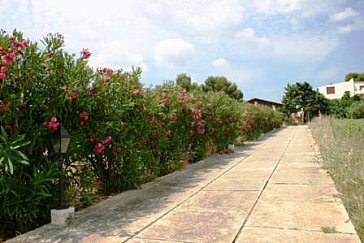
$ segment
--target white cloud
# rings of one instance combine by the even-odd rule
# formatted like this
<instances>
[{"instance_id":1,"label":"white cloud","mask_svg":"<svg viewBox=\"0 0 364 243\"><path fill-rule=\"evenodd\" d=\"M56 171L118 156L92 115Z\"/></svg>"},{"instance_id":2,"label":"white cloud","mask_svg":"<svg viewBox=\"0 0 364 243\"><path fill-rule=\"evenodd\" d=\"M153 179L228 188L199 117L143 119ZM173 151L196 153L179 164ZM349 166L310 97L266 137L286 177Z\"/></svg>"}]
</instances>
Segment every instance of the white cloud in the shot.
<instances>
[{"instance_id":1,"label":"white cloud","mask_svg":"<svg viewBox=\"0 0 364 243\"><path fill-rule=\"evenodd\" d=\"M201 6L196 6L197 8L192 11L188 11L182 16L186 21L190 21L195 28L202 29L206 28L210 30L218 28L222 28L230 25L239 24L242 19L242 13L243 11L239 1L235 0L216 0L214 1L209 1L208 4L197 4ZM202 6L205 5L206 7Z\"/></svg>"},{"instance_id":2,"label":"white cloud","mask_svg":"<svg viewBox=\"0 0 364 243\"><path fill-rule=\"evenodd\" d=\"M326 57L337 47L338 43L337 38L323 33L319 35L307 35L283 36L278 36L272 37L270 45L267 50L268 50L267 55L272 57L279 58L284 58L288 59L292 61L300 61L303 59L309 59L320 60Z\"/></svg>"},{"instance_id":3,"label":"white cloud","mask_svg":"<svg viewBox=\"0 0 364 243\"><path fill-rule=\"evenodd\" d=\"M358 15L358 12L354 10L351 8L346 8L345 10L336 13L331 16L331 20L335 22L339 22L347 20L354 17Z\"/></svg>"},{"instance_id":4,"label":"white cloud","mask_svg":"<svg viewBox=\"0 0 364 243\"><path fill-rule=\"evenodd\" d=\"M212 64L215 68L219 68L224 67L228 65L228 63L224 58L220 58L215 60L212 62Z\"/></svg>"},{"instance_id":5,"label":"white cloud","mask_svg":"<svg viewBox=\"0 0 364 243\"><path fill-rule=\"evenodd\" d=\"M164 64L172 66L183 66L187 64L188 60L192 58L196 53L194 45L184 40L180 39L166 39L161 41L155 46L154 50L154 54L156 61L160 64Z\"/></svg>"},{"instance_id":6,"label":"white cloud","mask_svg":"<svg viewBox=\"0 0 364 243\"><path fill-rule=\"evenodd\" d=\"M343 26L339 26L338 28L339 32L344 33L348 33L352 31L353 31L353 26L351 25L347 25Z\"/></svg>"},{"instance_id":7,"label":"white cloud","mask_svg":"<svg viewBox=\"0 0 364 243\"><path fill-rule=\"evenodd\" d=\"M258 12L269 14L285 14L294 12L301 9L303 5L304 0L255 0L253 4L254 5Z\"/></svg>"},{"instance_id":8,"label":"white cloud","mask_svg":"<svg viewBox=\"0 0 364 243\"><path fill-rule=\"evenodd\" d=\"M235 35L237 39L245 45L257 47L263 48L266 47L269 41L268 38L264 37L258 36L253 28L247 28L237 32Z\"/></svg>"},{"instance_id":9,"label":"white cloud","mask_svg":"<svg viewBox=\"0 0 364 243\"><path fill-rule=\"evenodd\" d=\"M231 48L232 50L236 50L234 54L245 58L256 59L264 59L287 60L293 62L313 59L317 60L321 60L329 55L333 51L334 51L338 44L338 38L327 33L315 33L304 34L300 33L288 35L280 34L265 36L258 36L253 29L249 28L237 33L235 41Z\"/></svg>"},{"instance_id":10,"label":"white cloud","mask_svg":"<svg viewBox=\"0 0 364 243\"><path fill-rule=\"evenodd\" d=\"M118 41L114 41L106 44L94 55L91 56L90 61L90 65L96 68L99 67L108 67L118 69L130 70L131 66L136 66L141 67L143 71L147 71L147 66L144 62L143 54L137 53L131 53L122 42Z\"/></svg>"}]
</instances>

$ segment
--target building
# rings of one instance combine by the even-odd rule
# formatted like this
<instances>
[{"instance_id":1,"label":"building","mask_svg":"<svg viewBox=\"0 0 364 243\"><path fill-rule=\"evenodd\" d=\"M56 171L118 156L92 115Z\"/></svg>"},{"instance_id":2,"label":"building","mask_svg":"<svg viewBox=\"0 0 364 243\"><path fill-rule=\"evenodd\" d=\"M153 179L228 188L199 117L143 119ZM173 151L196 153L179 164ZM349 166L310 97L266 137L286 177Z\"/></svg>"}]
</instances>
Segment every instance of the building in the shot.
<instances>
[{"instance_id":1,"label":"building","mask_svg":"<svg viewBox=\"0 0 364 243\"><path fill-rule=\"evenodd\" d=\"M352 78L350 81L331 84L319 87L318 90L321 93L327 98L330 99L341 99L345 92L345 91L349 91L352 96L357 95L364 96L364 81L354 81Z\"/></svg>"},{"instance_id":2,"label":"building","mask_svg":"<svg viewBox=\"0 0 364 243\"><path fill-rule=\"evenodd\" d=\"M275 102L261 99L257 98L252 98L254 99L251 99L245 102L256 105L262 105L271 107L274 111L275 110L280 107L282 107L282 104L280 103Z\"/></svg>"}]
</instances>

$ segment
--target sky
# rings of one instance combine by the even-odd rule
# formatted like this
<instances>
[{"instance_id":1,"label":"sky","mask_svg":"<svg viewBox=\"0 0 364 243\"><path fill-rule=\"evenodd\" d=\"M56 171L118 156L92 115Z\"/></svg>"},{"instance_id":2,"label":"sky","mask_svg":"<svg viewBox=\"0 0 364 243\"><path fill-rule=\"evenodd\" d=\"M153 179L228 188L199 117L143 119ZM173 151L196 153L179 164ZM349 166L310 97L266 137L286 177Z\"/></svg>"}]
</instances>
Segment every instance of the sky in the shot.
<instances>
[{"instance_id":1,"label":"sky","mask_svg":"<svg viewBox=\"0 0 364 243\"><path fill-rule=\"evenodd\" d=\"M88 48L92 54L89 60L90 66L130 70L132 66L139 66L143 69L142 82L147 86L160 84L166 81L175 80L177 74L185 73L191 77L193 81L201 84L209 76L225 76L228 80L237 84L244 94L244 99L259 98L281 102L285 85L307 80L315 89L319 86L342 81L348 72L364 72L364 0L182 0L61 0L0 0L0 28L9 32L16 28L32 41L39 41L49 33L60 33L65 37L66 51L79 55L82 48Z\"/></svg>"}]
</instances>

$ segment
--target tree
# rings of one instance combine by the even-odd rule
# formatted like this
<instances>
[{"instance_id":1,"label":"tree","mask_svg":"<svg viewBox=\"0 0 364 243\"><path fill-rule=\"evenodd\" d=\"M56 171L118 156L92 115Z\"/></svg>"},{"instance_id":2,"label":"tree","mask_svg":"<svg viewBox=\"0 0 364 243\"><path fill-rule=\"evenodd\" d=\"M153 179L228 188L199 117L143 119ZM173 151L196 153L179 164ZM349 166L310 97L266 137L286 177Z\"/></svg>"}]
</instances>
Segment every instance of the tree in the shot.
<instances>
[{"instance_id":1,"label":"tree","mask_svg":"<svg viewBox=\"0 0 364 243\"><path fill-rule=\"evenodd\" d=\"M236 84L229 81L224 77L222 76L210 76L205 80L205 84L202 85L202 90L206 92L211 91L219 92L220 91L224 92L232 98L238 100L242 100L243 98L243 94L241 90L239 90Z\"/></svg>"},{"instance_id":2,"label":"tree","mask_svg":"<svg viewBox=\"0 0 364 243\"><path fill-rule=\"evenodd\" d=\"M350 91L345 91L343 95L340 100L334 100L330 101L330 114L336 116L334 117L343 118L348 118L351 116L348 113L349 108L353 105L352 104L361 100L360 96L357 95L351 96Z\"/></svg>"},{"instance_id":3,"label":"tree","mask_svg":"<svg viewBox=\"0 0 364 243\"><path fill-rule=\"evenodd\" d=\"M294 84L288 84L285 89L285 93L282 100L283 106L283 111L288 114L295 113L303 109L305 113L306 118L310 118L319 114L319 112L324 113L328 113L328 101L323 95L318 92L314 90L310 84L306 82L298 82Z\"/></svg>"},{"instance_id":4,"label":"tree","mask_svg":"<svg viewBox=\"0 0 364 243\"><path fill-rule=\"evenodd\" d=\"M364 81L364 73L350 72L352 73L347 73L345 77L345 81L351 81L349 80L354 79L354 81Z\"/></svg>"},{"instance_id":5,"label":"tree","mask_svg":"<svg viewBox=\"0 0 364 243\"><path fill-rule=\"evenodd\" d=\"M191 77L184 73L182 73L177 75L176 82L177 85L183 88L188 92L192 91L193 90L199 90L200 88L198 84L193 82L192 83Z\"/></svg>"}]
</instances>

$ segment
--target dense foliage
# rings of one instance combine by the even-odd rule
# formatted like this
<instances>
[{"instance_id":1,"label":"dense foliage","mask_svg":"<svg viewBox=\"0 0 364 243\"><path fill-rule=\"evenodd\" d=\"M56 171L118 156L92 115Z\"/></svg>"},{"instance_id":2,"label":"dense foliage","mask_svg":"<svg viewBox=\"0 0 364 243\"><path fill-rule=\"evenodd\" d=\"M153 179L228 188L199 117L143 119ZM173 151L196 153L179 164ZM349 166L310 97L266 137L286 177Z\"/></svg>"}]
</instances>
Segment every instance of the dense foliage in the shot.
<instances>
[{"instance_id":1,"label":"dense foliage","mask_svg":"<svg viewBox=\"0 0 364 243\"><path fill-rule=\"evenodd\" d=\"M364 81L364 73L350 72L352 73L347 73L345 77L345 81L350 81L352 79L355 81Z\"/></svg>"},{"instance_id":2,"label":"dense foliage","mask_svg":"<svg viewBox=\"0 0 364 243\"><path fill-rule=\"evenodd\" d=\"M241 90L239 90L236 84L229 81L228 81L226 77L220 76L209 76L205 81L205 83L201 85L202 90L206 92L210 91L221 92L219 91L224 92L232 98L238 100L242 100L243 98L243 94Z\"/></svg>"},{"instance_id":3,"label":"dense foliage","mask_svg":"<svg viewBox=\"0 0 364 243\"><path fill-rule=\"evenodd\" d=\"M283 111L287 114L295 113L302 110L305 112L305 120L308 120L313 117L318 115L320 113L328 113L328 101L322 94L317 91L313 90L312 86L307 82L298 82L294 84L288 84L285 88L285 93L282 100L283 107Z\"/></svg>"},{"instance_id":4,"label":"dense foliage","mask_svg":"<svg viewBox=\"0 0 364 243\"><path fill-rule=\"evenodd\" d=\"M191 77L184 73L180 73L182 74L178 74L176 80L176 85L177 85L183 88L188 92L196 90L200 90L201 89L199 85L197 83L193 82L192 83Z\"/></svg>"},{"instance_id":5,"label":"dense foliage","mask_svg":"<svg viewBox=\"0 0 364 243\"><path fill-rule=\"evenodd\" d=\"M329 114L337 118L362 118L360 108L361 110L360 102L362 99L358 96L357 95L351 96L350 92L346 91L340 100L330 100L328 104L329 104Z\"/></svg>"},{"instance_id":6,"label":"dense foliage","mask_svg":"<svg viewBox=\"0 0 364 243\"><path fill-rule=\"evenodd\" d=\"M72 140L64 161L68 201L78 207L86 206L94 202L97 193L110 194L137 187L142 183L180 168L186 163L194 162L215 152L233 152L226 149L239 136L254 138L282 124L281 114L268 108L263 108L242 104L223 92L211 92L203 93L198 90L188 92L183 88L170 82L154 88L144 88L140 81L141 70L136 68L129 72L104 68L94 70L87 65L87 61L91 54L86 48L82 50L79 57L66 53L63 48L64 41L62 36L49 34L42 42L45 46L39 49L38 44L24 39L21 33L15 32L12 34L0 33L0 128L0 207L0 235L9 236L31 229L49 221L49 210L56 207L59 197L58 186L60 173L58 160L49 142L51 135L63 126L71 133Z\"/></svg>"}]
</instances>

